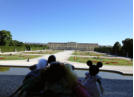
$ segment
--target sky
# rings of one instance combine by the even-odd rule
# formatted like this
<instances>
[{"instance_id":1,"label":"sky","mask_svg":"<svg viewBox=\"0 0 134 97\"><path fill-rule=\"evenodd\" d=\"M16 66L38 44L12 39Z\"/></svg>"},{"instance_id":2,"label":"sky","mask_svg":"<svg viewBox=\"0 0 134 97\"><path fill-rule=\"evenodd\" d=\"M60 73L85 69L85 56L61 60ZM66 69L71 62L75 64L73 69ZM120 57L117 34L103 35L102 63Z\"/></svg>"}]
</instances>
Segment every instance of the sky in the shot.
<instances>
[{"instance_id":1,"label":"sky","mask_svg":"<svg viewBox=\"0 0 134 97\"><path fill-rule=\"evenodd\" d=\"M68 42L89 43L97 43L100 45L114 45L114 43L118 41L121 43L123 39L129 38L133 38L133 1L131 0L0 0L0 30L7 30L11 32L13 40L16 40L24 42L44 43L51 42Z\"/></svg>"}]
</instances>

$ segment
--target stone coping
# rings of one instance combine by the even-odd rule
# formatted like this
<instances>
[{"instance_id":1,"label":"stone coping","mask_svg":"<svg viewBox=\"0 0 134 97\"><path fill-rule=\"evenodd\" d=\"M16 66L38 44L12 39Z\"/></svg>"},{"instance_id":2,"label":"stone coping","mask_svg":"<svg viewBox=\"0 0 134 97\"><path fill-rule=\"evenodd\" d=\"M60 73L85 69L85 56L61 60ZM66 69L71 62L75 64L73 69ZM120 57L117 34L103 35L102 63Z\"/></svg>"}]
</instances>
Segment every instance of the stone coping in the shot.
<instances>
[{"instance_id":1,"label":"stone coping","mask_svg":"<svg viewBox=\"0 0 134 97\"><path fill-rule=\"evenodd\" d=\"M116 70L104 69L100 69L100 71L104 72L108 72L115 73L125 76L133 76L133 73L123 72ZM26 65L28 66L24 65L19 66L17 65L0 65L0 67L14 67L23 68L27 68L31 66L33 65ZM75 70L88 70L88 68L86 68L80 67L82 68L78 67L75 67Z\"/></svg>"}]
</instances>

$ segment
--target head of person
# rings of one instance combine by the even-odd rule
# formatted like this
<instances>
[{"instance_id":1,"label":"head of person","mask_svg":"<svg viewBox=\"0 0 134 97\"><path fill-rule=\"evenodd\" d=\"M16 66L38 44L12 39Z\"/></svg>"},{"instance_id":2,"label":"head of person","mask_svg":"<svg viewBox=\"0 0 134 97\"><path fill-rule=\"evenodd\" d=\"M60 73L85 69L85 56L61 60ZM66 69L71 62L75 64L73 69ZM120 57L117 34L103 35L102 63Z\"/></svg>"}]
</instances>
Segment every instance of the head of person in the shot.
<instances>
[{"instance_id":1,"label":"head of person","mask_svg":"<svg viewBox=\"0 0 134 97\"><path fill-rule=\"evenodd\" d=\"M56 82L63 78L66 73L66 70L64 64L59 62L54 62L50 63L50 65L46 70L44 74L44 77L47 82L55 83Z\"/></svg>"},{"instance_id":2,"label":"head of person","mask_svg":"<svg viewBox=\"0 0 134 97\"><path fill-rule=\"evenodd\" d=\"M38 63L37 65L36 63L36 67L37 71L39 69L44 69L47 65L47 60L43 59L40 59Z\"/></svg>"},{"instance_id":3,"label":"head of person","mask_svg":"<svg viewBox=\"0 0 134 97\"><path fill-rule=\"evenodd\" d=\"M56 62L56 57L54 55L50 55L48 58L48 62L49 64L53 62Z\"/></svg>"},{"instance_id":4,"label":"head of person","mask_svg":"<svg viewBox=\"0 0 134 97\"><path fill-rule=\"evenodd\" d=\"M96 65L90 64L92 63L88 64L89 68L90 75L93 76L94 76L99 73L99 67L100 69L103 65L102 62L98 62Z\"/></svg>"}]
</instances>

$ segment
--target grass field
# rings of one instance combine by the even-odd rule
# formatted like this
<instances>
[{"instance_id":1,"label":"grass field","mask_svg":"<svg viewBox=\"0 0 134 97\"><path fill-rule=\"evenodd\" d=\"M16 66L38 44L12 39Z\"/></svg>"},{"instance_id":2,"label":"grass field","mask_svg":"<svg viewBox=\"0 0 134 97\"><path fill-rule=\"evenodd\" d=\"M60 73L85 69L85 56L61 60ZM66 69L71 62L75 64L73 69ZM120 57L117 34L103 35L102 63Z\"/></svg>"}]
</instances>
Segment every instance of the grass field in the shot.
<instances>
[{"instance_id":1,"label":"grass field","mask_svg":"<svg viewBox=\"0 0 134 97\"><path fill-rule=\"evenodd\" d=\"M57 50L52 50L54 51L50 50L46 50L48 51L42 51L34 52L36 51L30 52L22 52L25 54L54 54L61 51Z\"/></svg>"},{"instance_id":2,"label":"grass field","mask_svg":"<svg viewBox=\"0 0 134 97\"><path fill-rule=\"evenodd\" d=\"M78 55L87 56L107 56L105 54L101 54L93 52L81 51L76 51L72 54L74 55Z\"/></svg>"},{"instance_id":3,"label":"grass field","mask_svg":"<svg viewBox=\"0 0 134 97\"><path fill-rule=\"evenodd\" d=\"M38 57L40 57L40 55L0 55L0 60L22 60L30 58L28 59L30 59Z\"/></svg>"},{"instance_id":4,"label":"grass field","mask_svg":"<svg viewBox=\"0 0 134 97\"><path fill-rule=\"evenodd\" d=\"M132 66L133 64L133 62L129 60L122 59L116 58L105 58L95 57L97 58L93 57L95 58L91 57L93 58L85 57L70 57L69 60L70 61L76 62L85 63L89 60L90 60L94 63L92 64L95 64L100 61L103 62L104 65L117 65L128 66Z\"/></svg>"}]
</instances>

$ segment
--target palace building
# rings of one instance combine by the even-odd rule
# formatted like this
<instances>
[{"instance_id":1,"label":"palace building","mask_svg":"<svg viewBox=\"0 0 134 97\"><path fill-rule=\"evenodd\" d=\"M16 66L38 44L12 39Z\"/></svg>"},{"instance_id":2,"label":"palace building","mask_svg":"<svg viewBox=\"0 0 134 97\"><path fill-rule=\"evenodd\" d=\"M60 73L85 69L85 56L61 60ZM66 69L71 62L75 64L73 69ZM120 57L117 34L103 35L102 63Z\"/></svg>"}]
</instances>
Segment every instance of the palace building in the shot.
<instances>
[{"instance_id":1,"label":"palace building","mask_svg":"<svg viewBox=\"0 0 134 97\"><path fill-rule=\"evenodd\" d=\"M96 43L80 43L72 42L62 43L50 42L46 45L50 48L48 49L61 50L81 50L90 51L88 50L93 51L94 49L94 48L98 47L98 44Z\"/></svg>"}]
</instances>

